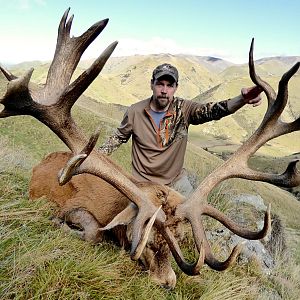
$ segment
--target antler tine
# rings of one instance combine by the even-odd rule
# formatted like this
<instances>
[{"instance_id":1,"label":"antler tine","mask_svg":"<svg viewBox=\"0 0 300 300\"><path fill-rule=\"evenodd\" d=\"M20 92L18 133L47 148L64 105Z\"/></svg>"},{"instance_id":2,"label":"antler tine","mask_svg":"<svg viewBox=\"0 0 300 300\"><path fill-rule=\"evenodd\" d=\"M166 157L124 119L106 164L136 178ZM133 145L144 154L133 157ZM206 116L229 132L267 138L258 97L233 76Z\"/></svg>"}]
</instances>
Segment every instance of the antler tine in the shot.
<instances>
[{"instance_id":1,"label":"antler tine","mask_svg":"<svg viewBox=\"0 0 300 300\"><path fill-rule=\"evenodd\" d=\"M59 24L58 31L57 44L59 44L63 43L63 38L65 37L66 33L68 34L69 32L66 32L66 26L65 26L70 9L70 6L64 13L61 19ZM58 48L56 48L56 51L58 51ZM56 52L55 53L56 55Z\"/></svg>"},{"instance_id":2,"label":"antler tine","mask_svg":"<svg viewBox=\"0 0 300 300\"><path fill-rule=\"evenodd\" d=\"M236 259L242 250L245 243L246 242L241 242L233 248L232 252L226 260L222 262L215 259L211 252L206 255L205 259L205 263L211 268L218 271L223 271L230 267L234 262L235 264Z\"/></svg>"},{"instance_id":3,"label":"antler tine","mask_svg":"<svg viewBox=\"0 0 300 300\"><path fill-rule=\"evenodd\" d=\"M100 135L101 129L102 128L98 127L93 135L92 134L86 146L85 147L81 152L81 154L86 154L88 156L94 148L98 140Z\"/></svg>"},{"instance_id":4,"label":"antler tine","mask_svg":"<svg viewBox=\"0 0 300 300\"><path fill-rule=\"evenodd\" d=\"M204 263L205 255L205 250L203 241L202 240L199 244L198 252L199 250L199 256L196 262L192 264L186 262L176 239L168 227L163 223L158 220L155 221L155 226L156 228L164 238L166 242L167 242L171 252L177 264L184 273L188 275L199 275L201 269Z\"/></svg>"},{"instance_id":5,"label":"antler tine","mask_svg":"<svg viewBox=\"0 0 300 300\"><path fill-rule=\"evenodd\" d=\"M274 104L274 111L275 109L274 115L280 115L284 109L287 103L288 99L288 83L292 76L298 71L300 64L300 62L298 62L289 70L284 74L283 75L278 85L278 91L276 100Z\"/></svg>"},{"instance_id":6,"label":"antler tine","mask_svg":"<svg viewBox=\"0 0 300 300\"><path fill-rule=\"evenodd\" d=\"M297 169L297 162L300 160L294 160L289 163L287 167L286 171L281 174L274 174L256 171L257 170L251 170L249 167L248 172L246 172L239 177L250 180L262 181L270 183L279 186L287 188L297 187L300 183L300 175Z\"/></svg>"},{"instance_id":7,"label":"antler tine","mask_svg":"<svg viewBox=\"0 0 300 300\"><path fill-rule=\"evenodd\" d=\"M249 73L251 80L252 78L253 83L261 87L265 93L267 97L269 105L269 106L275 101L276 95L276 94L274 90L268 83L263 80L256 74L253 56L254 44L254 38L252 38L249 54Z\"/></svg>"},{"instance_id":8,"label":"antler tine","mask_svg":"<svg viewBox=\"0 0 300 300\"><path fill-rule=\"evenodd\" d=\"M273 123L277 121L278 120L286 105L288 100L288 83L292 76L296 73L299 68L300 63L296 63L292 68L283 75L279 83L277 97L272 101L271 106L269 105L268 109L265 115L265 117L262 123L262 126L267 126L267 124L271 122ZM282 135L286 133L291 132L290 127L290 125L286 126L284 125L289 123L281 122L276 124L277 126L277 135L272 135L271 139L277 136Z\"/></svg>"},{"instance_id":9,"label":"antler tine","mask_svg":"<svg viewBox=\"0 0 300 300\"><path fill-rule=\"evenodd\" d=\"M0 118L4 118L6 117L13 116L21 114L29 114L30 109L30 105L27 105L31 102L31 98L29 92L28 86L33 72L33 68L32 68L22 76L23 77L18 78L8 72L9 76L12 79L8 82L6 94L0 99L0 103L4 105L4 109L0 112ZM20 108L22 109L22 113L20 113Z\"/></svg>"},{"instance_id":10,"label":"antler tine","mask_svg":"<svg viewBox=\"0 0 300 300\"><path fill-rule=\"evenodd\" d=\"M88 69L81 74L73 83L67 87L64 93L61 97L60 102L63 103L65 102L65 99L68 99L66 109L70 110L71 108L80 96L89 86L102 70L105 64L119 42L114 42L103 51L103 52Z\"/></svg>"},{"instance_id":11,"label":"antler tine","mask_svg":"<svg viewBox=\"0 0 300 300\"><path fill-rule=\"evenodd\" d=\"M10 72L0 65L0 69L3 74L7 79L9 81L13 80L17 78L16 76L10 73Z\"/></svg>"},{"instance_id":12,"label":"antler tine","mask_svg":"<svg viewBox=\"0 0 300 300\"><path fill-rule=\"evenodd\" d=\"M239 225L233 221L224 214L215 208L208 204L203 206L203 215L207 215L217 220L234 233L239 236L243 238L252 240L261 239L265 237L267 235L271 228L271 215L270 213L271 205L269 204L265 214L264 222L264 226L261 230L257 232L251 231L245 228L243 228Z\"/></svg>"},{"instance_id":13,"label":"antler tine","mask_svg":"<svg viewBox=\"0 0 300 300\"><path fill-rule=\"evenodd\" d=\"M213 256L210 245L205 234L201 218L201 214L204 214L204 210L198 217L193 217L187 218L191 225L196 246L200 255L202 251L205 253L204 258L204 262L210 267L215 270L221 271L226 269L234 263L237 257L242 249L243 243L241 243L235 246L232 251L228 258L223 262L218 260Z\"/></svg>"},{"instance_id":14,"label":"antler tine","mask_svg":"<svg viewBox=\"0 0 300 300\"><path fill-rule=\"evenodd\" d=\"M285 85L286 86L288 82L291 78L298 70L300 66L300 62L297 62L294 66L283 75L281 80L280 83L281 84Z\"/></svg>"},{"instance_id":15,"label":"antler tine","mask_svg":"<svg viewBox=\"0 0 300 300\"><path fill-rule=\"evenodd\" d=\"M58 175L58 180L60 185L63 185L70 181L73 176L76 175L87 172L83 169L80 169L80 167L93 150L98 140L100 134L101 128L99 127L91 137L86 145L79 154L73 156L60 171Z\"/></svg>"},{"instance_id":16,"label":"antler tine","mask_svg":"<svg viewBox=\"0 0 300 300\"><path fill-rule=\"evenodd\" d=\"M290 123L289 123L288 127L289 125L289 129L290 131L288 132L292 132L295 131L300 130L300 117L298 118L294 121Z\"/></svg>"},{"instance_id":17,"label":"antler tine","mask_svg":"<svg viewBox=\"0 0 300 300\"><path fill-rule=\"evenodd\" d=\"M73 20L74 19L74 15L72 14L67 22L65 26L65 29L68 34L70 34L71 29Z\"/></svg>"},{"instance_id":18,"label":"antler tine","mask_svg":"<svg viewBox=\"0 0 300 300\"><path fill-rule=\"evenodd\" d=\"M67 17L70 9L67 9L62 18L59 26L58 33L57 43L54 57L49 69L44 90L46 100L51 95L54 101L57 97L54 95L60 95L65 89L67 87L84 51L102 31L106 26L108 22L108 18L96 23L92 26L79 37L70 37L70 32L73 19L73 14L67 22ZM103 65L105 64L106 60L105 60ZM100 72L103 66L102 66L99 72Z\"/></svg>"},{"instance_id":19,"label":"antler tine","mask_svg":"<svg viewBox=\"0 0 300 300\"><path fill-rule=\"evenodd\" d=\"M295 160L290 162L286 170L281 176L282 176L281 180L278 180L277 184L280 186L285 187L295 187L299 185L300 185L300 174L297 168L297 164L299 161L300 160Z\"/></svg>"}]
</instances>

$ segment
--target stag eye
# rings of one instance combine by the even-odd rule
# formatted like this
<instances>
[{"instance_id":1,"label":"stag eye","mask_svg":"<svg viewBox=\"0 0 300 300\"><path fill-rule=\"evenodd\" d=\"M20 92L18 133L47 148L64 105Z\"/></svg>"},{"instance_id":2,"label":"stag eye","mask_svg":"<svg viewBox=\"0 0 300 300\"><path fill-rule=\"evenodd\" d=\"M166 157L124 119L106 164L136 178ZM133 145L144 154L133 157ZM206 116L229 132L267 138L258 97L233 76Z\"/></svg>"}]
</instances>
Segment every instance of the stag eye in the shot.
<instances>
[{"instance_id":1,"label":"stag eye","mask_svg":"<svg viewBox=\"0 0 300 300\"><path fill-rule=\"evenodd\" d=\"M157 195L158 199L159 199L163 202L167 201L166 200L166 194L165 193L161 191L162 192L158 192Z\"/></svg>"}]
</instances>

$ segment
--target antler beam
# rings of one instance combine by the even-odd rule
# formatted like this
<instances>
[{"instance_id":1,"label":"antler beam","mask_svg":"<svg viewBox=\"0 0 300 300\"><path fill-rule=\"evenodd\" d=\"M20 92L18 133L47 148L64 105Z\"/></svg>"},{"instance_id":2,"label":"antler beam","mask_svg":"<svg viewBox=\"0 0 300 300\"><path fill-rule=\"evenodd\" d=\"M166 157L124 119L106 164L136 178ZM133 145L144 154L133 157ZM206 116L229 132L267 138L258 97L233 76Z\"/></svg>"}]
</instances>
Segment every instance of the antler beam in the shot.
<instances>
[{"instance_id":1,"label":"antler beam","mask_svg":"<svg viewBox=\"0 0 300 300\"><path fill-rule=\"evenodd\" d=\"M264 117L259 127L254 133L229 159L207 176L188 200L179 206L176 212L177 216L182 219L187 219L191 224L196 243L198 250L202 247L202 241L204 241L205 259L205 263L217 270L222 270L227 268L235 259L241 248L239 245L233 250L228 259L224 262L220 262L213 257L202 223L201 215L207 215L219 221L233 232L238 235L247 239L259 239L264 237L270 229L270 207L265 214L264 228L260 231L256 233L240 227L224 215L207 203L207 198L211 190L221 182L229 178L242 178L250 180L263 181L273 184L286 187L293 187L300 184L300 175L296 166L297 161L291 162L284 173L279 175L275 174L270 174L253 170L248 167L248 163L249 157L255 153L258 149L268 141L274 138L300 129L300 118L290 123L284 122L279 118L287 103L288 97L288 83L291 78L299 69L300 63L296 63L290 70L283 75L279 83L277 95L271 86L256 74L254 65L253 56L254 40L252 40L249 55L249 71L252 81L264 91L268 100L268 107Z\"/></svg>"}]
</instances>

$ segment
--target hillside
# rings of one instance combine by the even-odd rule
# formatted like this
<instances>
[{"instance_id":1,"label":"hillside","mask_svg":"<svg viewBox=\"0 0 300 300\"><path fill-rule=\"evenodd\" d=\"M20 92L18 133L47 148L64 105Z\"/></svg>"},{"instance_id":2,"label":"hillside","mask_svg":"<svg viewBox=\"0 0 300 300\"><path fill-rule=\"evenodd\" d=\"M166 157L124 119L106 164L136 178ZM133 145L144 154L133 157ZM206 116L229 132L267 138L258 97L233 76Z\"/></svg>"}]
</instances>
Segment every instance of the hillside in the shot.
<instances>
[{"instance_id":1,"label":"hillside","mask_svg":"<svg viewBox=\"0 0 300 300\"><path fill-rule=\"evenodd\" d=\"M178 282L174 292L157 287L136 263L131 261L127 252L109 243L104 243L94 246L82 241L54 226L50 221L54 208L44 201L28 201L28 184L32 167L40 161L49 152L67 149L54 134L34 119L26 116L1 119L0 126L1 156L0 157L1 177L0 192L2 197L0 203L1 237L0 241L1 265L0 275L3 279L0 284L0 294L3 299L9 299L16 292L21 300L38 296L47 299L74 299L74 296L87 295L93 299L133 299L137 294L144 299L152 295L150 299L198 299L206 295L218 300L218 294L226 295L228 299L255 299L263 293L275 293L282 293L290 296L297 295L297 277L290 278L290 274L297 271L297 265L285 264L285 269L278 263L279 270L275 269L271 277L265 276L255 264L240 264L226 271L226 278L223 272L213 272L208 268L204 268L200 276L191 277L184 274L176 268ZM299 239L295 239L300 229L300 203L289 193L268 184L251 182L243 180L229 180L218 189L215 206L224 209L229 204L220 199L234 196L241 193L259 195L268 203L272 203L272 213L278 214L283 220L287 230L294 233L288 236L289 252L300 258L298 253ZM73 110L74 118L89 136L101 123L102 131L100 143L119 121L123 108L106 104L100 104L83 96ZM185 164L186 168L200 180L222 162L219 158L189 143ZM113 159L126 170L130 170L130 144L124 146L114 153ZM261 215L251 213L248 217L249 226L262 219ZM235 218L237 210L228 208L225 213ZM192 247L184 250L187 257L191 257ZM218 243L212 246L219 257ZM280 284L272 277L279 277L283 280ZM109 289L106 282L110 282Z\"/></svg>"},{"instance_id":2,"label":"hillside","mask_svg":"<svg viewBox=\"0 0 300 300\"><path fill-rule=\"evenodd\" d=\"M262 197L264 204L271 203L272 213L280 216L284 225L284 233L287 239L287 251L282 259L279 254L275 265L270 274L263 273L255 260L246 263L242 262L224 272L215 272L205 266L199 276L192 277L184 274L175 266L175 270L178 280L176 288L170 291L156 286L138 264L130 260L128 253L115 245L107 242L95 245L84 242L54 226L50 220L55 208L43 199L36 201L28 201L28 185L32 169L44 156L53 151L66 150L66 146L46 127L28 116L20 116L0 120L0 195L0 258L0 299L6 299L121 299L202 299L262 299L298 299L299 294L300 232L300 203L291 193L268 184L238 179L229 179L214 190L210 199L211 203L239 222L243 211L247 228L258 225L263 216L253 209L249 211L247 205L231 206L230 198L242 194L249 194ZM215 152L219 156L232 152L257 125L265 110L265 105L256 109L250 107L221 121L191 128L185 166L198 183L223 161L211 152ZM131 85L143 90L134 77L138 76L141 84L146 75L142 73L144 57L139 57L136 66L122 58L114 70L114 65L108 65L108 69L97 79L104 84L99 95L96 88L90 92L96 95L96 100L86 94L79 99L72 112L75 120L87 135L92 134L97 127L101 126L100 145L119 123L126 108L124 105L96 101L102 98L123 95L132 96ZM251 84L246 75L225 80L220 77L222 72L211 76L211 71L198 66L191 67L191 58L182 61L183 79L188 80L192 77L193 68L200 73L207 74L206 89L198 88L194 101L206 101L221 99L236 95L239 91L240 87ZM289 159L298 157L294 152L299 152L299 136L296 135L271 143L261 151L257 160L251 161L252 166L261 170L274 169L274 165L278 165L278 170L284 167ZM285 113L285 118L290 119L294 118L294 114L300 112L297 90L299 86L299 76L295 76L290 84L290 96L292 103ZM125 170L130 171L130 142L113 153L112 158ZM34 80L43 83L48 65L35 65ZM220 245L223 239L221 235L216 242L212 243L212 248L217 257L223 258L224 250ZM184 254L189 260L194 258L194 246L191 242L183 247ZM6 82L0 74L0 98L6 88ZM150 64L155 62L155 57L150 57L144 62L148 64L148 77L151 72ZM274 75L268 77L272 85L277 85L278 77ZM215 225L219 234L225 230L221 224ZM118 93L122 78L125 83ZM205 221L205 229L210 228L210 223ZM277 156L283 156L284 161L278 161ZM23 67L19 66L19 72L23 72ZM166 56L171 60L178 58ZM130 74L123 78L121 74ZM198 85L192 82L191 86Z\"/></svg>"},{"instance_id":3,"label":"hillside","mask_svg":"<svg viewBox=\"0 0 300 300\"><path fill-rule=\"evenodd\" d=\"M221 73L221 72L234 64L230 62L219 58L208 56L204 56L186 55L179 55L188 58L193 61L193 62L201 65L210 71L217 74Z\"/></svg>"},{"instance_id":4,"label":"hillside","mask_svg":"<svg viewBox=\"0 0 300 300\"><path fill-rule=\"evenodd\" d=\"M123 105L128 105L151 96L150 83L153 69L158 65L167 62L176 65L179 71L180 77L180 84L178 90L178 96L188 98L192 98L219 83L221 78L215 73L207 69L204 65L197 63L187 57L164 54L158 55L138 56L128 57L112 58L105 66L100 76L99 75L84 94L101 102L112 103L117 103ZM45 82L49 63L38 64L34 62L35 69L32 78L35 82L40 83ZM10 68L17 75L23 74L28 68L28 63L23 63ZM92 61L82 61L75 72L74 78L90 65Z\"/></svg>"},{"instance_id":5,"label":"hillside","mask_svg":"<svg viewBox=\"0 0 300 300\"><path fill-rule=\"evenodd\" d=\"M242 87L253 85L249 78L247 65L236 65L218 58L197 56L161 54L159 55L139 55L128 57L112 57L105 66L102 72L85 93L88 97L104 103L115 103L126 106L151 95L150 86L151 73L154 67L163 62L168 62L177 66L180 74L180 80L177 95L186 98L202 102L223 100L237 95ZM232 116L227 117L218 122L212 122L190 129L190 140L196 145L208 148L212 151L219 152L225 151L229 152L236 148L247 136L255 130L263 116L266 108L265 104L257 108L245 107ZM272 57L261 59L255 62L257 72L261 77L272 85L275 90L282 75L299 57ZM298 151L300 140L298 133L294 133L289 136L283 137L271 142L272 149L268 146L260 150L266 155L286 156ZM289 102L284 114L286 120L295 119L300 110L299 91L299 72L289 82ZM49 63L32 62L34 67L33 80L38 83L44 83L49 66ZM17 65L13 68L17 75L27 70L30 62ZM79 66L76 72L76 76L90 65L93 61L83 61ZM289 143L292 138L293 143Z\"/></svg>"},{"instance_id":6,"label":"hillside","mask_svg":"<svg viewBox=\"0 0 300 300\"><path fill-rule=\"evenodd\" d=\"M211 148L212 151L231 151L238 145L258 127L266 110L267 100L263 94L263 104L255 109L250 106L245 106L236 113L219 121L207 123L192 129L193 136L199 134L200 138L205 134L206 138L201 143L202 138L190 140L200 146ZM239 93L240 88L253 85L249 78L249 75L245 75L247 67L242 65L239 69L236 65L237 76L228 76L229 72L233 69L230 67L224 71L225 73L222 83L195 97L193 100L204 103L212 101L216 101L233 97ZM276 139L267 143L268 144L259 151L266 155L285 156L298 152L300 148L300 137L299 132L296 132ZM300 76L299 72L289 81L289 101L283 113L283 120L290 121L295 120L300 114L299 88L300 84ZM260 65L256 72L276 90L281 77L273 75L262 75L258 73L262 66ZM224 145L221 150L219 145ZM207 139L209 142L207 145Z\"/></svg>"}]
</instances>

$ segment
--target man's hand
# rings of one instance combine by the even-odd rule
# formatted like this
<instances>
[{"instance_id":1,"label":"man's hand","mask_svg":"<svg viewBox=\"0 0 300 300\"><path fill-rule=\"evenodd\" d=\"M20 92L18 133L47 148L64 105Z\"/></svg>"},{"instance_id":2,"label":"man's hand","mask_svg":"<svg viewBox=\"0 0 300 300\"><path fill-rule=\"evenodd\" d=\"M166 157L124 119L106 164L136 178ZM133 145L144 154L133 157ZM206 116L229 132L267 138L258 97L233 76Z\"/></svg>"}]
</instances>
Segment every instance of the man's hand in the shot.
<instances>
[{"instance_id":1,"label":"man's hand","mask_svg":"<svg viewBox=\"0 0 300 300\"><path fill-rule=\"evenodd\" d=\"M252 104L254 108L262 103L261 95L260 94L263 90L258 86L254 86L252 87L246 88L242 88L241 91L242 96L245 103L248 104Z\"/></svg>"}]
</instances>

